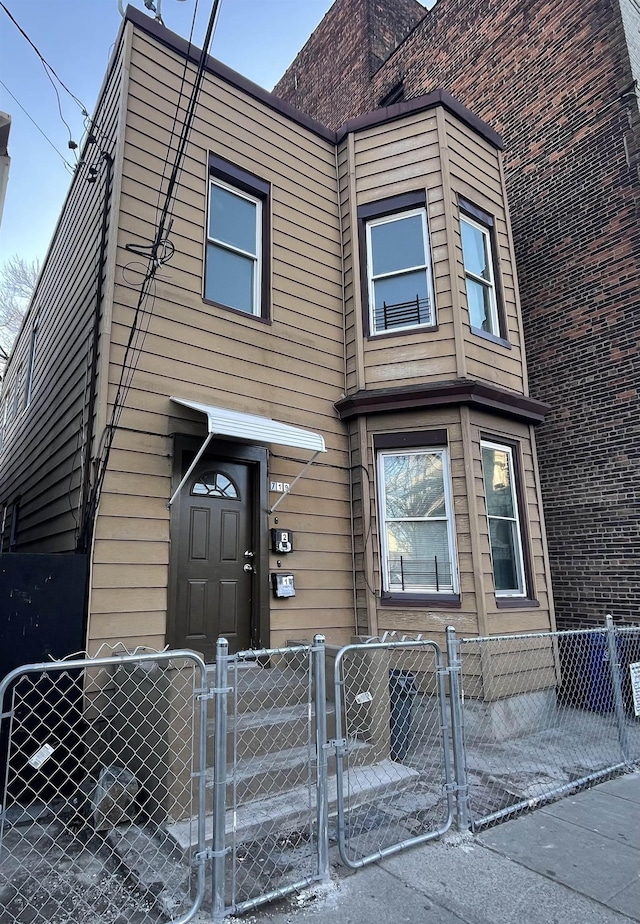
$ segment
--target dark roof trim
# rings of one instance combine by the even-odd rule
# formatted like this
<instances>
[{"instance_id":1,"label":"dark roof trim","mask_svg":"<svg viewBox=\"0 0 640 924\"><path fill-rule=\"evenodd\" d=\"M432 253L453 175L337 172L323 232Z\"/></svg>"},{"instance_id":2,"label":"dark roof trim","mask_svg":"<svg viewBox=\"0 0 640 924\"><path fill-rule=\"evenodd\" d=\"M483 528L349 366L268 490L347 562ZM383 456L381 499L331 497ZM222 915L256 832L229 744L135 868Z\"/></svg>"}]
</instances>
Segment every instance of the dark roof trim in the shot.
<instances>
[{"instance_id":1,"label":"dark roof trim","mask_svg":"<svg viewBox=\"0 0 640 924\"><path fill-rule=\"evenodd\" d=\"M542 422L551 407L540 401L481 382L461 379L447 382L404 388L373 390L364 390L339 400L335 406L341 419L345 420L363 415L439 407L450 405L466 405L502 416L534 424Z\"/></svg>"},{"instance_id":2,"label":"dark roof trim","mask_svg":"<svg viewBox=\"0 0 640 924\"><path fill-rule=\"evenodd\" d=\"M209 55L206 64L207 71L273 110L308 129L333 144L339 143L352 132L382 124L441 105L496 147L501 150L504 144L499 134L470 110L457 101L448 91L439 89L425 95L370 112L348 122L337 131L333 131ZM128 5L125 17L143 31L154 38L161 44L194 63L198 63L200 50L144 13Z\"/></svg>"},{"instance_id":3,"label":"dark roof trim","mask_svg":"<svg viewBox=\"0 0 640 924\"><path fill-rule=\"evenodd\" d=\"M443 89L436 89L430 93L394 104L385 108L366 113L345 123L337 132L338 144L342 141L347 134L396 120L412 114L428 110L437 106L442 106L501 151L504 147L501 136L490 126L457 100L447 91Z\"/></svg>"},{"instance_id":4,"label":"dark roof trim","mask_svg":"<svg viewBox=\"0 0 640 924\"><path fill-rule=\"evenodd\" d=\"M225 82L239 89L251 97L302 125L333 144L336 144L336 133L227 66L213 57L208 55L206 65L206 70ZM126 18L143 31L154 38L161 44L197 64L200 57L200 50L147 15L128 5L126 12Z\"/></svg>"}]
</instances>

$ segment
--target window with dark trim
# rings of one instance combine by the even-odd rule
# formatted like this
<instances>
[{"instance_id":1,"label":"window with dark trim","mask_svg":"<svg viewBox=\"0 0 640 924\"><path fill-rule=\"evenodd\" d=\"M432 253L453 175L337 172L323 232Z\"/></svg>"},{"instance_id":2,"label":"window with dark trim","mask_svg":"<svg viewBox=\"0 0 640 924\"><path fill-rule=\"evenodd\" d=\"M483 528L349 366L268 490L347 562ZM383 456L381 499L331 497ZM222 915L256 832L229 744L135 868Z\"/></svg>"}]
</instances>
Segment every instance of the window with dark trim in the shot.
<instances>
[{"instance_id":1,"label":"window with dark trim","mask_svg":"<svg viewBox=\"0 0 640 924\"><path fill-rule=\"evenodd\" d=\"M482 466L495 592L497 600L506 603L511 600L525 599L532 589L532 573L524 515L525 499L519 462L518 444L483 436L481 443Z\"/></svg>"},{"instance_id":2,"label":"window with dark trim","mask_svg":"<svg viewBox=\"0 0 640 924\"><path fill-rule=\"evenodd\" d=\"M11 520L9 543L9 552L14 551L17 545L19 521L20 500L18 497L13 504Z\"/></svg>"},{"instance_id":3,"label":"window with dark trim","mask_svg":"<svg viewBox=\"0 0 640 924\"><path fill-rule=\"evenodd\" d=\"M264 318L269 318L269 275L270 184L218 157L211 155L209 162L209 181L204 292L205 300L242 313Z\"/></svg>"},{"instance_id":4,"label":"window with dark trim","mask_svg":"<svg viewBox=\"0 0 640 924\"><path fill-rule=\"evenodd\" d=\"M358 209L362 274L363 307L366 329L370 335L399 332L420 327L435 327L436 321L425 192L419 191L369 204Z\"/></svg>"},{"instance_id":5,"label":"window with dark trim","mask_svg":"<svg viewBox=\"0 0 640 924\"><path fill-rule=\"evenodd\" d=\"M435 431L424 434L386 434L374 437L377 459L381 562L383 596L403 601L408 597L427 603L427 597L457 602L458 587L451 483L446 431Z\"/></svg>"},{"instance_id":6,"label":"window with dark trim","mask_svg":"<svg viewBox=\"0 0 640 924\"><path fill-rule=\"evenodd\" d=\"M470 326L473 333L503 340L506 336L506 327L500 287L497 260L497 243L495 239L495 225L493 217L481 209L460 197L459 201L460 215L460 228Z\"/></svg>"}]
</instances>

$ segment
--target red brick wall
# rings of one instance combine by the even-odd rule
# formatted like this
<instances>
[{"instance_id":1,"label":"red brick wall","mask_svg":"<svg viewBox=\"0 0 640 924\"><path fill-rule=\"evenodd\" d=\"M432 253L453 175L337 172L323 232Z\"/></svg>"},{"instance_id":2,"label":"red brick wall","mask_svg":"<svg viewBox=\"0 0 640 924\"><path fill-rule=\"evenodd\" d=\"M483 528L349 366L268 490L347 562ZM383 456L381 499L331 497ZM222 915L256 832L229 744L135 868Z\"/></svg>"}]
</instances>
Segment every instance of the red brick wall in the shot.
<instances>
[{"instance_id":1,"label":"red brick wall","mask_svg":"<svg viewBox=\"0 0 640 924\"><path fill-rule=\"evenodd\" d=\"M502 133L506 144L505 163L518 266L532 395L552 404L552 414L538 432L538 448L558 621L601 618L604 613L640 620L640 229L640 124L637 97L628 91L632 77L617 0L440 0L368 83L361 79L335 104L334 119L325 111L315 111L311 95L298 94L294 103L333 125L372 107L401 76L409 98L443 86ZM315 35L314 54L323 68L336 52L327 36Z\"/></svg>"},{"instance_id":2,"label":"red brick wall","mask_svg":"<svg viewBox=\"0 0 640 924\"><path fill-rule=\"evenodd\" d=\"M371 76L389 56L407 34L426 15L426 8L414 0L337 0L274 89L276 94L304 111L314 112L314 117L329 127L336 127L345 121L369 90Z\"/></svg>"}]
</instances>

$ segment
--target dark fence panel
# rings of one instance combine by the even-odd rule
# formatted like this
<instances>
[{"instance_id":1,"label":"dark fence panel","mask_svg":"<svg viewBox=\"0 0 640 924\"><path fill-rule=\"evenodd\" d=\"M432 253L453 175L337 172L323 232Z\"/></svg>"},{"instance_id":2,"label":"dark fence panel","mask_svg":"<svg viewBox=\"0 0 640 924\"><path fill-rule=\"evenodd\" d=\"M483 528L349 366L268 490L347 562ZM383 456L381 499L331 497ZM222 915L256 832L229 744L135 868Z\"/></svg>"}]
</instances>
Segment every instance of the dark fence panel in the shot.
<instances>
[{"instance_id":1,"label":"dark fence panel","mask_svg":"<svg viewBox=\"0 0 640 924\"><path fill-rule=\"evenodd\" d=\"M52 657L59 659L84 649L86 587L88 568L88 556L83 554L39 554L11 553L0 556L0 679L13 669L28 663L38 663Z\"/></svg>"},{"instance_id":2,"label":"dark fence panel","mask_svg":"<svg viewBox=\"0 0 640 924\"><path fill-rule=\"evenodd\" d=\"M50 656L60 660L85 648L85 616L88 556L84 554L41 554L11 553L0 556L0 680L13 670L26 664L45 662ZM51 685L48 677L43 676L31 702L28 698L15 709L13 734L25 740L31 739L42 743L52 735L59 737L61 751L75 761L82 733L80 692L71 675L67 679L68 691ZM27 803L32 798L31 779L37 772L26 764L9 785L12 796ZM5 780L7 743L5 723L0 734L0 780ZM60 782L54 779L51 783L51 792L55 791ZM77 722L70 722L70 714L77 714Z\"/></svg>"}]
</instances>

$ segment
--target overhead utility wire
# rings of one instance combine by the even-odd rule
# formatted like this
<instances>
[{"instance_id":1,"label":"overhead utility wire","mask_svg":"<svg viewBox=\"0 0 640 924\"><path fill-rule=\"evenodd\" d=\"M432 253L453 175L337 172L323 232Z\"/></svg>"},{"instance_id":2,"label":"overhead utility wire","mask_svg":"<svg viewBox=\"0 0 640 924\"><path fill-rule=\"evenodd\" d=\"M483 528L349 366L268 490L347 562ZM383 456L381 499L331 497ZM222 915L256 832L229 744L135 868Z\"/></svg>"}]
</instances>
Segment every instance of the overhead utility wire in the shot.
<instances>
[{"instance_id":1,"label":"overhead utility wire","mask_svg":"<svg viewBox=\"0 0 640 924\"><path fill-rule=\"evenodd\" d=\"M217 21L221 0L214 0L201 52L195 79L178 144L173 166L153 243L143 248L149 251L147 270L142 283L122 363L121 372L110 421L105 428L96 464L96 473L91 502L91 516L95 516L112 444L139 359L146 330L142 335L142 341L137 338L141 332L138 326L143 309L160 266L173 256L173 247L167 239L170 228L166 225L178 177L181 168L203 78L208 51ZM148 313L147 330L153 308ZM168 246L168 254L163 255L162 250ZM129 358L137 353L136 357L129 362Z\"/></svg>"},{"instance_id":2,"label":"overhead utility wire","mask_svg":"<svg viewBox=\"0 0 640 924\"><path fill-rule=\"evenodd\" d=\"M0 80L0 84L13 99L23 112L28 117L35 127L45 139L62 160L66 167L73 172L73 165L69 163L61 152L57 149L55 145L20 102L2 80Z\"/></svg>"},{"instance_id":3,"label":"overhead utility wire","mask_svg":"<svg viewBox=\"0 0 640 924\"><path fill-rule=\"evenodd\" d=\"M46 60L37 47L13 16L4 3L0 0L0 6L35 52L46 70L50 71L63 89L64 89L80 108L85 116L89 116L87 110L83 103L75 96L58 75L52 66Z\"/></svg>"},{"instance_id":4,"label":"overhead utility wire","mask_svg":"<svg viewBox=\"0 0 640 924\"><path fill-rule=\"evenodd\" d=\"M161 182L159 186L156 208L156 213L159 211L163 185L165 181L166 169L168 165L170 152L172 148L177 121L184 88L186 80L186 76L189 64L189 57L191 50L194 31L198 12L199 0L195 0L195 4L189 36L187 52L185 56L178 96L178 101L174 113L170 134L170 140L165 155L162 171Z\"/></svg>"},{"instance_id":5,"label":"overhead utility wire","mask_svg":"<svg viewBox=\"0 0 640 924\"><path fill-rule=\"evenodd\" d=\"M130 356L140 353L146 332L138 329L138 321L149 292L150 284L162 264L168 262L174 251L173 245L167 239L170 232L170 226L167 221L193 120L201 86L209 47L217 20L221 0L214 0L199 60L195 78L178 142L172 170L169 180L154 239L152 244L138 248L129 247L132 252L149 251L147 272L142 283L133 323L128 340L112 415L111 425L112 429L117 428L124 404L137 364L137 360L126 366ZM164 254L165 247L170 251Z\"/></svg>"}]
</instances>

